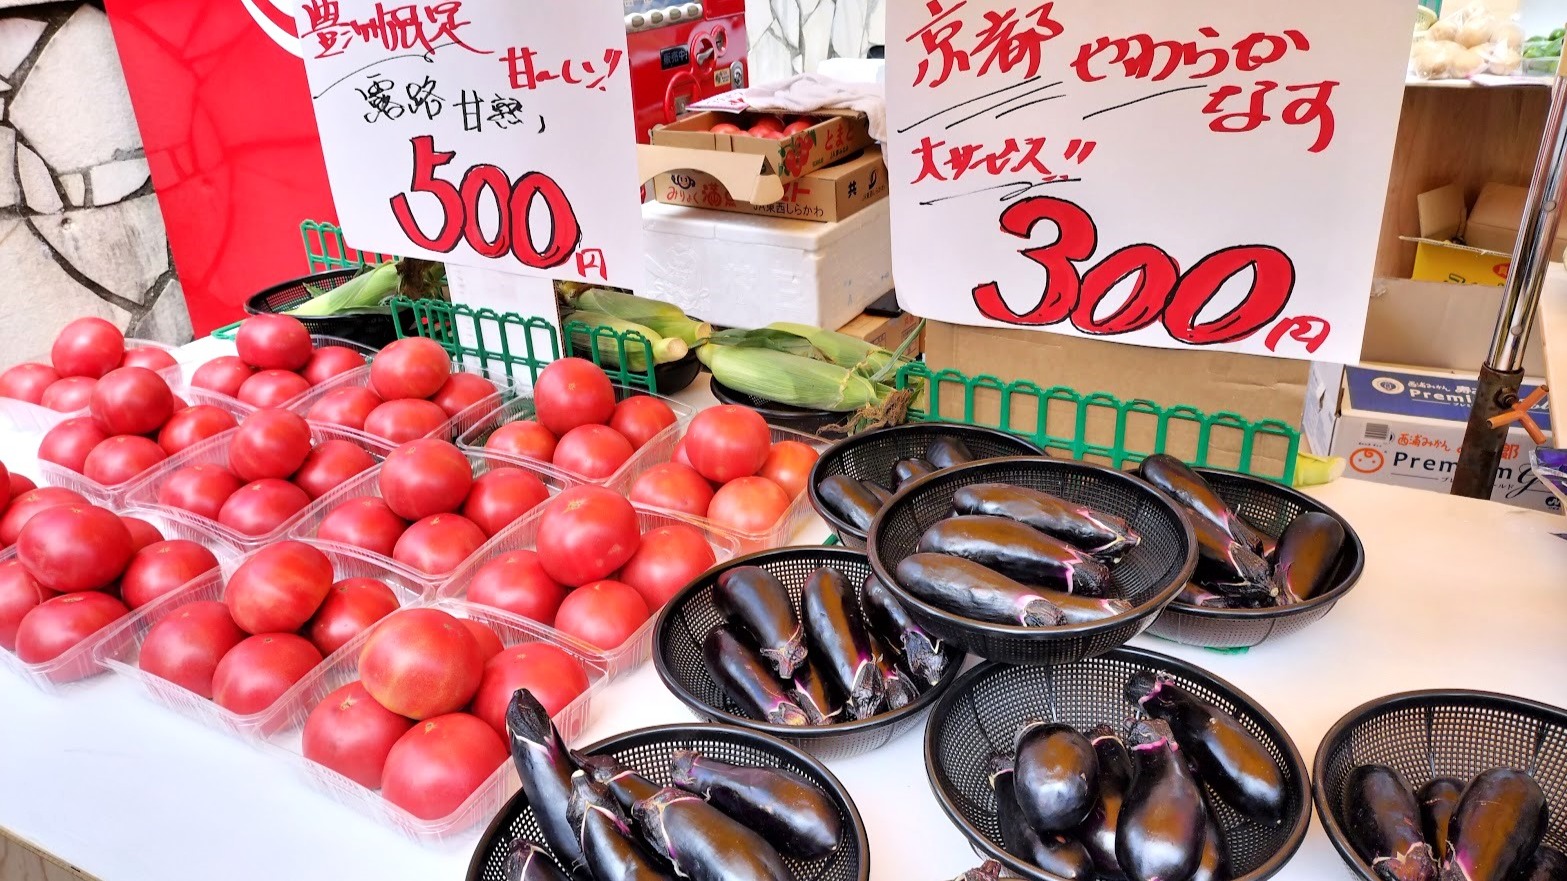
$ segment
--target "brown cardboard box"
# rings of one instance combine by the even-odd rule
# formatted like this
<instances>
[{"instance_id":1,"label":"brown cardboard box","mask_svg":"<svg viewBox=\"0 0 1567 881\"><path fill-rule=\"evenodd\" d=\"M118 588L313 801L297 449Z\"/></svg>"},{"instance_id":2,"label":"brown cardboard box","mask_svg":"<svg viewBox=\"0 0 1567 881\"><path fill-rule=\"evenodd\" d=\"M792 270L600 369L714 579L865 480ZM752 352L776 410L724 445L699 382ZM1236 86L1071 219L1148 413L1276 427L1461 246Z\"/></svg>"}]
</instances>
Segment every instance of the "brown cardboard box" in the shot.
<instances>
[{"instance_id":1,"label":"brown cardboard box","mask_svg":"<svg viewBox=\"0 0 1567 881\"><path fill-rule=\"evenodd\" d=\"M651 134L652 145L659 146L755 155L763 157L767 172L786 183L850 156L872 145L866 116L854 111L823 110L809 114L823 121L790 137L778 140L741 135L715 134L708 130L716 124L728 122L744 126L747 118L758 114L739 115L711 112L693 114L670 124L654 128Z\"/></svg>"},{"instance_id":2,"label":"brown cardboard box","mask_svg":"<svg viewBox=\"0 0 1567 881\"><path fill-rule=\"evenodd\" d=\"M1528 194L1527 188L1488 182L1482 190L1469 214L1464 230L1465 242L1471 246L1497 252L1511 254L1516 244ZM1557 234L1551 253L1551 261L1560 261L1567 250L1567 229L1560 229Z\"/></svg>"},{"instance_id":3,"label":"brown cardboard box","mask_svg":"<svg viewBox=\"0 0 1567 881\"><path fill-rule=\"evenodd\" d=\"M840 333L857 338L890 351L896 351L918 326L921 319L909 313L904 312L893 316L863 313L840 329ZM925 334L923 330L904 353L908 359L917 358L924 350Z\"/></svg>"},{"instance_id":4,"label":"brown cardboard box","mask_svg":"<svg viewBox=\"0 0 1567 881\"><path fill-rule=\"evenodd\" d=\"M703 171L685 170L662 173L654 177L654 195L657 201L667 204L820 222L834 222L844 219L887 196L888 174L880 149L873 147L847 160L818 170L783 186L783 198L769 204L756 204L734 198L719 179Z\"/></svg>"},{"instance_id":5,"label":"brown cardboard box","mask_svg":"<svg viewBox=\"0 0 1567 881\"><path fill-rule=\"evenodd\" d=\"M1499 286L1504 284L1510 263L1510 247L1504 251L1488 249L1465 243L1464 234L1468 216L1463 189L1456 185L1449 185L1418 195L1417 202L1420 236L1402 239L1416 244L1416 256L1411 278L1416 281L1437 282L1467 285Z\"/></svg>"}]
</instances>

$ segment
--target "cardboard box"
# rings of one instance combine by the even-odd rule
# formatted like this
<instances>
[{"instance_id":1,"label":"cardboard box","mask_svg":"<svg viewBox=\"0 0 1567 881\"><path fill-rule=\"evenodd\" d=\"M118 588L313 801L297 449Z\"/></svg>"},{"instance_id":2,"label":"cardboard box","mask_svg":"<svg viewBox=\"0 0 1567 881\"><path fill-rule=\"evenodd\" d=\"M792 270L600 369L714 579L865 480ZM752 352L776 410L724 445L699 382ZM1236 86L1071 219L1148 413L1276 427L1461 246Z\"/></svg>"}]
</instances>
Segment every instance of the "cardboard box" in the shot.
<instances>
[{"instance_id":1,"label":"cardboard box","mask_svg":"<svg viewBox=\"0 0 1567 881\"><path fill-rule=\"evenodd\" d=\"M910 313L900 311L897 315L874 314L867 312L861 314L842 327L839 332L862 340L890 351L896 351L919 325L921 318ZM919 335L903 353L907 358L914 359L924 352L925 331L921 331Z\"/></svg>"},{"instance_id":2,"label":"cardboard box","mask_svg":"<svg viewBox=\"0 0 1567 881\"><path fill-rule=\"evenodd\" d=\"M843 162L828 166L784 185L782 199L768 204L756 204L734 198L718 178L701 170L685 170L661 173L654 178L654 195L657 201L667 204L819 222L838 222L886 197L888 192L888 173L879 148L872 147Z\"/></svg>"},{"instance_id":3,"label":"cardboard box","mask_svg":"<svg viewBox=\"0 0 1567 881\"><path fill-rule=\"evenodd\" d=\"M1512 253L1516 246L1528 193L1528 188L1488 182L1482 190L1468 216L1464 230L1464 238L1467 245L1495 252ZM1552 262L1561 261L1567 249L1567 229L1559 229L1552 246L1551 257Z\"/></svg>"},{"instance_id":4,"label":"cardboard box","mask_svg":"<svg viewBox=\"0 0 1567 881\"><path fill-rule=\"evenodd\" d=\"M763 114L733 114L710 112L697 113L654 129L651 134L652 145L657 146L759 156L763 159L767 173L786 183L855 154L872 145L866 116L854 111L822 110L809 115L822 121L792 136L779 140L742 135L716 134L709 131L714 125L727 122L745 127L750 119Z\"/></svg>"},{"instance_id":5,"label":"cardboard box","mask_svg":"<svg viewBox=\"0 0 1567 881\"><path fill-rule=\"evenodd\" d=\"M1500 286L1505 283L1511 260L1511 248L1504 250L1491 250L1465 243L1464 232L1468 216L1463 189L1456 185L1450 185L1417 196L1420 237L1400 237L1417 245L1414 267L1411 276L1413 280L1472 285Z\"/></svg>"}]
</instances>

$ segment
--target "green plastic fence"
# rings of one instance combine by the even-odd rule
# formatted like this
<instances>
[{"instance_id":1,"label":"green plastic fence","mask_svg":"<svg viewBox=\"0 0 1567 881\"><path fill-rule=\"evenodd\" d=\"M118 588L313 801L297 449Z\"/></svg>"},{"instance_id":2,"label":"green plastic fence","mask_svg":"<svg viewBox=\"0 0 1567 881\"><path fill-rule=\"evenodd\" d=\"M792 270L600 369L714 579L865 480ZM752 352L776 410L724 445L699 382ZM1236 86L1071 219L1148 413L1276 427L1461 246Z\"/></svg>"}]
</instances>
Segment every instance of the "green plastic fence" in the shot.
<instances>
[{"instance_id":1,"label":"green plastic fence","mask_svg":"<svg viewBox=\"0 0 1567 881\"><path fill-rule=\"evenodd\" d=\"M301 235L310 271L321 272L333 270L359 268L367 264L377 264L387 262L394 257L373 252L363 252L348 246L339 227L334 224L306 220L301 225Z\"/></svg>"}]
</instances>

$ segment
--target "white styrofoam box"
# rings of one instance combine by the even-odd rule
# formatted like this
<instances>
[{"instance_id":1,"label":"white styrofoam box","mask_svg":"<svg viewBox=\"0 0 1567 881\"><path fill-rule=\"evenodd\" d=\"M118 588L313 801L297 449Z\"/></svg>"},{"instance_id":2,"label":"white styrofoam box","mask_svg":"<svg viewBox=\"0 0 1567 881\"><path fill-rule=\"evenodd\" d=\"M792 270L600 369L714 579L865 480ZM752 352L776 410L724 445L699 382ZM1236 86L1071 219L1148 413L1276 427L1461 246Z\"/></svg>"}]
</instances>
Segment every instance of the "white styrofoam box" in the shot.
<instances>
[{"instance_id":1,"label":"white styrofoam box","mask_svg":"<svg viewBox=\"0 0 1567 881\"><path fill-rule=\"evenodd\" d=\"M688 313L720 326L759 327L779 320L831 328L840 328L893 287L889 201L884 200L837 223L820 223L650 203L642 205L647 274L646 288L638 293L678 305Z\"/></svg>"}]
</instances>

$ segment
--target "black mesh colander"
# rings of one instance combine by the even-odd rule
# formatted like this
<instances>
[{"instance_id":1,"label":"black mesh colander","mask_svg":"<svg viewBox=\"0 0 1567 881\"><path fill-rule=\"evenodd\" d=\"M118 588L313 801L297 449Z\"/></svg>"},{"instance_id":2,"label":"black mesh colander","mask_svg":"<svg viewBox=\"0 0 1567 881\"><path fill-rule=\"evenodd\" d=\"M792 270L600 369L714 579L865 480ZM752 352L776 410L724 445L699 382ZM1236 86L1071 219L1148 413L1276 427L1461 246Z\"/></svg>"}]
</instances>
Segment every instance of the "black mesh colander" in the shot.
<instances>
[{"instance_id":1,"label":"black mesh colander","mask_svg":"<svg viewBox=\"0 0 1567 881\"><path fill-rule=\"evenodd\" d=\"M755 410L762 415L768 424L817 436L824 427L844 423L853 414L798 407L762 399L727 387L715 379L710 382L710 389L716 400L723 404L744 406Z\"/></svg>"},{"instance_id":2,"label":"black mesh colander","mask_svg":"<svg viewBox=\"0 0 1567 881\"><path fill-rule=\"evenodd\" d=\"M1184 644L1215 648L1251 647L1301 630L1327 615L1336 604L1357 583L1365 563L1365 549L1356 531L1343 517L1321 503L1287 486L1241 474L1211 469L1197 469L1233 511L1270 537L1277 539L1293 519L1306 511L1324 513L1339 521L1345 531L1345 543L1329 587L1302 604L1261 609L1219 609L1194 607L1176 601L1165 609L1149 629L1150 634Z\"/></svg>"},{"instance_id":3,"label":"black mesh colander","mask_svg":"<svg viewBox=\"0 0 1567 881\"><path fill-rule=\"evenodd\" d=\"M897 494L878 514L871 527L869 555L877 573L927 632L981 657L1013 664L1063 664L1105 653L1143 631L1180 590L1195 567L1196 549L1192 531L1168 497L1132 476L1100 466L1033 456L977 462L928 475ZM1141 537L1140 543L1111 568L1113 595L1131 601L1134 609L1103 621L1052 627L1030 627L984 622L956 615L911 596L892 577L899 562L913 553L925 529L952 514L952 498L961 487L988 482L1004 483L1041 491L1124 518Z\"/></svg>"},{"instance_id":4,"label":"black mesh colander","mask_svg":"<svg viewBox=\"0 0 1567 881\"><path fill-rule=\"evenodd\" d=\"M1298 850L1309 827L1311 812L1307 767L1290 737L1269 713L1231 685L1188 663L1143 649L1121 648L1100 657L1061 666L1010 666L988 662L968 671L934 707L926 730L925 757L927 773L937 800L957 827L980 852L1001 861L1023 878L1060 881L1003 850L993 791L988 783L992 759L1012 755L1015 733L1026 721L1047 720L1068 724L1082 731L1102 722L1121 728L1137 711L1123 696L1124 683L1135 673L1151 670L1166 676L1195 695L1229 713L1264 744L1284 774L1287 791L1284 822L1276 826L1247 820L1210 790L1209 795L1229 851L1234 881L1260 881L1275 874Z\"/></svg>"},{"instance_id":5,"label":"black mesh colander","mask_svg":"<svg viewBox=\"0 0 1567 881\"><path fill-rule=\"evenodd\" d=\"M709 757L742 766L780 768L803 776L822 789L839 810L843 833L838 848L826 858L810 861L784 858L793 881L868 881L870 860L868 837L864 824L846 789L820 762L773 737L720 725L696 724L651 727L615 736L579 751L586 755L609 755L656 784L667 785L670 780L670 757L676 749L694 749ZM509 846L520 837L547 847L525 792L520 789L506 804L482 836L468 867L467 881L506 881L505 859Z\"/></svg>"},{"instance_id":6,"label":"black mesh colander","mask_svg":"<svg viewBox=\"0 0 1567 881\"><path fill-rule=\"evenodd\" d=\"M1378 875L1355 853L1342 828L1341 802L1345 780L1354 768L1367 764L1383 764L1398 770L1416 791L1436 777L1453 777L1466 782L1485 770L1502 767L1528 771L1543 789L1550 807L1549 827L1543 843L1567 851L1567 712L1554 707L1499 694L1470 691L1417 691L1388 696L1364 704L1343 717L1323 738L1314 761L1313 799L1327 835L1353 874L1368 881L1378 881Z\"/></svg>"},{"instance_id":7,"label":"black mesh colander","mask_svg":"<svg viewBox=\"0 0 1567 881\"><path fill-rule=\"evenodd\" d=\"M904 459L924 458L931 444L942 437L961 440L978 459L1040 455L1044 455L1038 446L1017 436L993 429L967 425L942 423L915 423L858 434L838 442L825 451L813 467L808 484L808 492L813 507L847 547L865 548L867 535L839 516L821 501L817 488L828 477L842 473L857 480L871 480L889 489L893 486L892 474L895 463Z\"/></svg>"},{"instance_id":8,"label":"black mesh colander","mask_svg":"<svg viewBox=\"0 0 1567 881\"><path fill-rule=\"evenodd\" d=\"M920 725L932 703L955 681L965 658L959 650L949 650L947 671L937 685L925 687L918 699L907 706L863 720L822 727L804 728L774 724L747 716L726 695L704 662L702 647L706 636L725 621L713 602L713 590L719 574L740 566L758 566L782 581L798 606L805 582L821 567L832 567L842 574L858 593L871 568L864 553L842 548L804 547L765 551L737 558L709 571L674 597L661 612L654 633L654 661L659 676L675 696L702 717L721 723L764 732L796 745L823 759L844 758L877 749Z\"/></svg>"},{"instance_id":9,"label":"black mesh colander","mask_svg":"<svg viewBox=\"0 0 1567 881\"><path fill-rule=\"evenodd\" d=\"M338 337L380 349L399 338L392 311L382 310L352 310L325 317L297 316L312 334ZM280 313L300 305L313 296L306 288L307 284L323 291L335 289L359 274L360 269L343 269L310 275L284 282L252 295L244 306L248 314ZM417 321L411 310L397 313L402 322L405 336L417 336Z\"/></svg>"}]
</instances>

